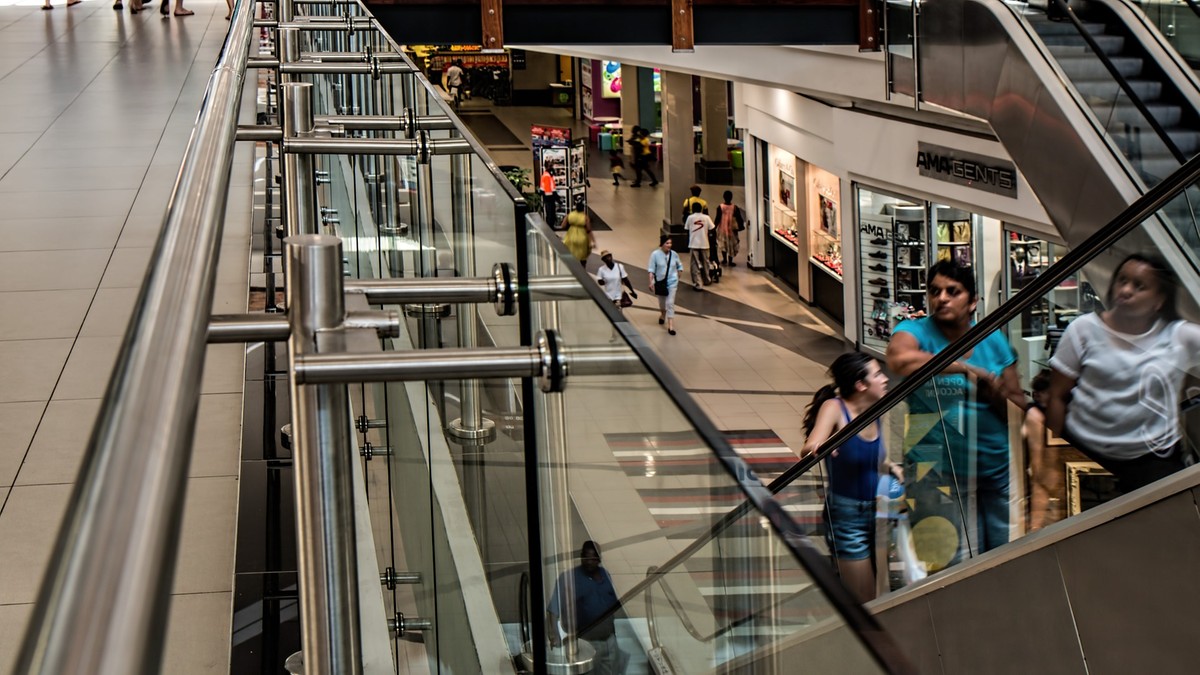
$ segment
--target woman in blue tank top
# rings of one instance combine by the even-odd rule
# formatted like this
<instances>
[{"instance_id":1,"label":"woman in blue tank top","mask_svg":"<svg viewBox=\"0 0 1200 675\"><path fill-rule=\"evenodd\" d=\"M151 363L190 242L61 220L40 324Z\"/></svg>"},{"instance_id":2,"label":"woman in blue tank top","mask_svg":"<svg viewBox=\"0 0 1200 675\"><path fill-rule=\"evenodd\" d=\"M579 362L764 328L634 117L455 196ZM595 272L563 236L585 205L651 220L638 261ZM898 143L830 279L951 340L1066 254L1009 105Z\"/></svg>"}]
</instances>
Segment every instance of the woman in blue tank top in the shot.
<instances>
[{"instance_id":1,"label":"woman in blue tank top","mask_svg":"<svg viewBox=\"0 0 1200 675\"><path fill-rule=\"evenodd\" d=\"M875 578L871 561L871 544L875 526L876 498L881 469L890 472L899 480L903 480L902 468L887 459L882 436L882 425L878 422L865 430L834 451L826 461L830 480L826 502L825 517L830 535L831 548L844 584L863 602L875 598ZM812 454L837 431L886 394L888 381L877 360L857 351L840 355L829 369L834 383L820 388L807 410L803 423L807 438L800 456Z\"/></svg>"}]
</instances>

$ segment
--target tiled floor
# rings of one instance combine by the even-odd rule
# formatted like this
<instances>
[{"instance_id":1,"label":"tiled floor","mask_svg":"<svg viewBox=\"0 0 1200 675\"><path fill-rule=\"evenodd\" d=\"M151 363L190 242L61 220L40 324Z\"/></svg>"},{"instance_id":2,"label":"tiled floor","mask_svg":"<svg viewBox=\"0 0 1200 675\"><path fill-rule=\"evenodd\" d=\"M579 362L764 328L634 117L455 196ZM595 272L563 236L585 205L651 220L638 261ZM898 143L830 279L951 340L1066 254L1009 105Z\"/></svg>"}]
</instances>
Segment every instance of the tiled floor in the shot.
<instances>
[{"instance_id":1,"label":"tiled floor","mask_svg":"<svg viewBox=\"0 0 1200 675\"><path fill-rule=\"evenodd\" d=\"M187 139L227 27L223 1L188 0L196 15L182 19L114 12L108 0L89 0L69 9L58 0L53 11L41 12L36 1L0 7L0 280L0 508L0 673L10 670L115 357L150 256ZM213 347L208 353L163 672L216 673L228 670L233 541L241 415L242 347ZM216 305L222 313L245 310L246 252L249 240L250 160L239 148L225 229Z\"/></svg>"}]
</instances>

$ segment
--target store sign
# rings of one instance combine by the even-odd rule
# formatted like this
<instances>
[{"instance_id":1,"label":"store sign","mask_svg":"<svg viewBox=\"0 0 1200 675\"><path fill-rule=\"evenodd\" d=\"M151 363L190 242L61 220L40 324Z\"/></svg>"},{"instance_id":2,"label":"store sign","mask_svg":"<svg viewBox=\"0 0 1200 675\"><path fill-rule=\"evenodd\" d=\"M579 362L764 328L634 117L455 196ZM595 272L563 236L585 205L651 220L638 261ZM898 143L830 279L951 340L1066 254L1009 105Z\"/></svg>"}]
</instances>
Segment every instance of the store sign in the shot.
<instances>
[{"instance_id":1,"label":"store sign","mask_svg":"<svg viewBox=\"0 0 1200 675\"><path fill-rule=\"evenodd\" d=\"M1008 161L926 143L919 142L916 162L920 175L1013 198L1017 198L1017 176L1015 165Z\"/></svg>"}]
</instances>

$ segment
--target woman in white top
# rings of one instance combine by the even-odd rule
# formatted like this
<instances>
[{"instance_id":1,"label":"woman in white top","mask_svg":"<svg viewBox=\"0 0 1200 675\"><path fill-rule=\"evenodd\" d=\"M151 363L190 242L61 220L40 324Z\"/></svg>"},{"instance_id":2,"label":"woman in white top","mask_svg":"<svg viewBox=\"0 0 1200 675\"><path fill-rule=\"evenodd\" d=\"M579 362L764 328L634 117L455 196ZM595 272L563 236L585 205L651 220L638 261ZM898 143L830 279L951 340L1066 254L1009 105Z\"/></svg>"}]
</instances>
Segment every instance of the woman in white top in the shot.
<instances>
[{"instance_id":1,"label":"woman in white top","mask_svg":"<svg viewBox=\"0 0 1200 675\"><path fill-rule=\"evenodd\" d=\"M596 274L598 283L603 287L606 295L620 310L620 302L622 294L621 284L627 287L632 298L637 298L637 294L625 271L623 265L614 261L612 252L603 249L600 254L602 263Z\"/></svg>"},{"instance_id":2,"label":"woman in white top","mask_svg":"<svg viewBox=\"0 0 1200 675\"><path fill-rule=\"evenodd\" d=\"M1118 480L1118 489L1125 494L1183 469L1179 415L1180 388L1185 374L1196 362L1200 347L1200 326L1179 319L1175 305L1178 281L1162 260L1152 256L1134 254L1120 262L1106 297L1107 310L1082 316L1068 326L1050 363L1052 372L1046 422L1049 427L1111 472Z\"/></svg>"}]
</instances>

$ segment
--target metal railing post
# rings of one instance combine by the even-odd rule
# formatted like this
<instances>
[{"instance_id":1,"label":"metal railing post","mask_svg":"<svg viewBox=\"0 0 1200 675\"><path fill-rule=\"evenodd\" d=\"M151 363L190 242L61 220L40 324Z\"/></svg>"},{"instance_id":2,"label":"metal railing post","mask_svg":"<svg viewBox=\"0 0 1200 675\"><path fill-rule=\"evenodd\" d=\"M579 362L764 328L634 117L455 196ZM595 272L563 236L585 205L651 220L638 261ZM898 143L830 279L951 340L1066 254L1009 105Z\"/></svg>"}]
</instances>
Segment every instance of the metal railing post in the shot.
<instances>
[{"instance_id":1,"label":"metal railing post","mask_svg":"<svg viewBox=\"0 0 1200 675\"><path fill-rule=\"evenodd\" d=\"M471 277L475 272L475 243L473 237L473 207L471 195L471 155L456 155L451 158L451 189L454 263L457 275ZM480 396L480 383L476 380L463 380L460 385L460 417L450 422L447 431L451 437L473 445L482 445L495 438L495 423L483 418ZM460 348L472 348L478 345L477 307L473 304L459 305L457 316L457 328Z\"/></svg>"},{"instance_id":2,"label":"metal railing post","mask_svg":"<svg viewBox=\"0 0 1200 675\"><path fill-rule=\"evenodd\" d=\"M315 209L315 180L312 155L284 152L282 165L284 182L283 211L286 235L311 234L318 232L318 220ZM314 128L314 120L312 112L312 83L284 82L279 85L280 93L283 136L284 140L312 135Z\"/></svg>"},{"instance_id":3,"label":"metal railing post","mask_svg":"<svg viewBox=\"0 0 1200 675\"><path fill-rule=\"evenodd\" d=\"M345 384L301 385L294 376L296 359L318 351L318 336L323 350L338 350L345 313L344 307L341 239L330 235L304 234L285 239L287 304L291 329L289 344L291 398L301 631L306 672L361 674L362 664L352 479L355 457L352 451L348 393Z\"/></svg>"}]
</instances>

